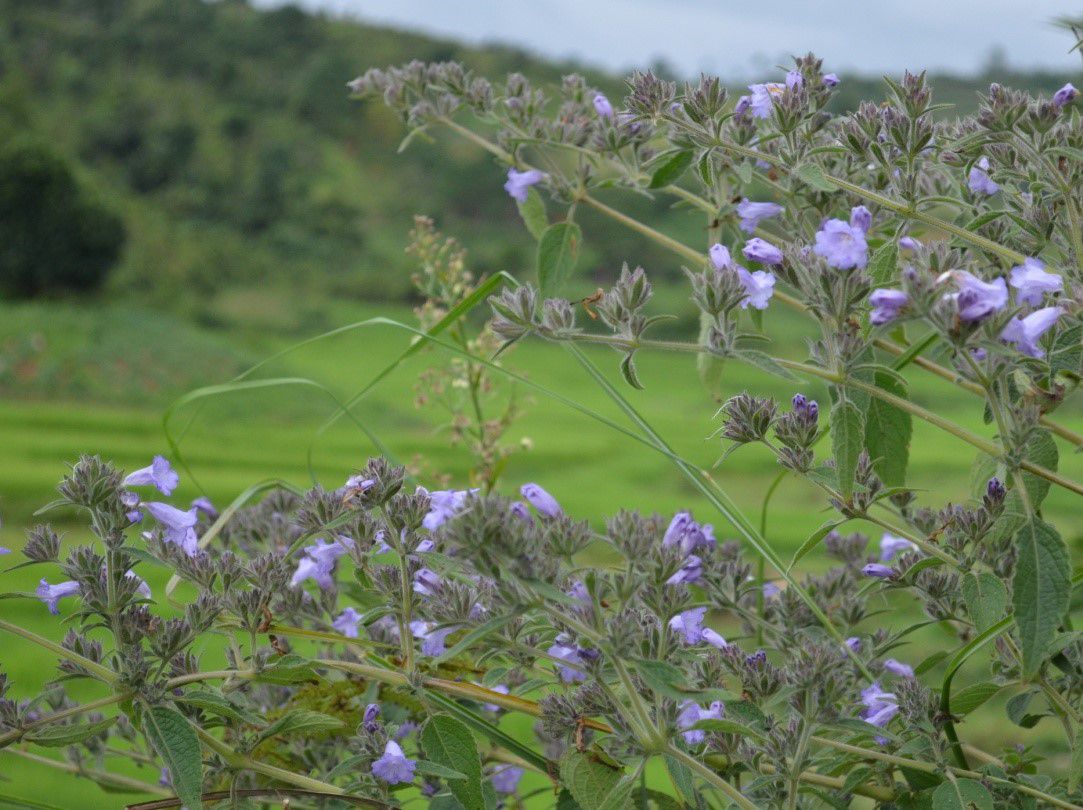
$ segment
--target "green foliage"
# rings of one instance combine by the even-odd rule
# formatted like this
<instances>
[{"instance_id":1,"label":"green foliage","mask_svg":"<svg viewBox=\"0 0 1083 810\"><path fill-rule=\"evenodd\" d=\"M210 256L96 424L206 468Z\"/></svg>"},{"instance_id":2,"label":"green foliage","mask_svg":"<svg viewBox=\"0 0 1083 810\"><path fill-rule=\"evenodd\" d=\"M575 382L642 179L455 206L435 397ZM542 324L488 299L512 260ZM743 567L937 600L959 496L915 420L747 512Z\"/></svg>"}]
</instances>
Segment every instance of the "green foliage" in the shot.
<instances>
[{"instance_id":1,"label":"green foliage","mask_svg":"<svg viewBox=\"0 0 1083 810\"><path fill-rule=\"evenodd\" d=\"M164 706L154 706L141 713L144 732L162 761L169 770L171 783L177 794L189 810L199 810L202 806L202 790L203 768L199 739L187 720L175 710Z\"/></svg>"},{"instance_id":2,"label":"green foliage","mask_svg":"<svg viewBox=\"0 0 1083 810\"><path fill-rule=\"evenodd\" d=\"M865 411L865 446L876 473L887 487L905 486L913 417L896 406L875 397L870 397ZM874 375L874 385L902 399L908 399L907 387L904 381L885 370L877 369Z\"/></svg>"},{"instance_id":3,"label":"green foliage","mask_svg":"<svg viewBox=\"0 0 1083 810\"><path fill-rule=\"evenodd\" d=\"M1046 657L1048 648L1067 610L1070 591L1070 560L1063 540L1052 526L1037 518L1031 518L1020 530L1015 539L1018 556L1015 574L1012 583L1012 602L1022 650L1024 675L1029 677L1035 674Z\"/></svg>"},{"instance_id":4,"label":"green foliage","mask_svg":"<svg viewBox=\"0 0 1083 810\"><path fill-rule=\"evenodd\" d=\"M573 222L559 222L548 226L540 238L537 255L537 267L539 287L543 298L553 297L560 294L570 278L578 258L582 237L581 229Z\"/></svg>"},{"instance_id":5,"label":"green foliage","mask_svg":"<svg viewBox=\"0 0 1083 810\"><path fill-rule=\"evenodd\" d=\"M861 410L850 400L841 397L831 409L831 433L833 453L835 459L839 490L844 497L848 497L852 494L859 457L864 445L864 420Z\"/></svg>"},{"instance_id":6,"label":"green foliage","mask_svg":"<svg viewBox=\"0 0 1083 810\"><path fill-rule=\"evenodd\" d=\"M101 287L107 273L118 257L124 241L124 229L120 220L101 204L93 200L76 180L70 167L60 155L43 144L19 139L0 145L0 288L8 297L23 298L72 292L91 292Z\"/></svg>"},{"instance_id":7,"label":"green foliage","mask_svg":"<svg viewBox=\"0 0 1083 810\"><path fill-rule=\"evenodd\" d=\"M494 805L490 790L484 790L481 779L481 762L473 734L463 723L447 715L435 715L426 722L420 733L420 742L429 760L441 766L461 774L463 778L449 781L449 788L465 810L486 810Z\"/></svg>"}]
</instances>

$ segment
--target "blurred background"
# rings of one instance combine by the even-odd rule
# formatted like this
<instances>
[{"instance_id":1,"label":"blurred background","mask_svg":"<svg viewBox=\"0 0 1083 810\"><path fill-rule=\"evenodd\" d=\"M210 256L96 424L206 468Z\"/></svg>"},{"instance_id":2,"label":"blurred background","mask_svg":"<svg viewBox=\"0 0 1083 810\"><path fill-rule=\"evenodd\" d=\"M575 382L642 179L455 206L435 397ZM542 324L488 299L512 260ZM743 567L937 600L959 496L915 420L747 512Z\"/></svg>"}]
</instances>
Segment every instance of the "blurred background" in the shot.
<instances>
[{"instance_id":1,"label":"blurred background","mask_svg":"<svg viewBox=\"0 0 1083 810\"><path fill-rule=\"evenodd\" d=\"M616 99L625 70L650 67L672 80L714 71L733 87L777 77L793 56L813 50L842 78L835 113L883 96L881 75L930 68L936 100L955 105L949 116L975 110L975 94L992 81L1047 95L1069 80L1081 87L1079 54L1052 21L1079 8L1057 0L911 0L747 3L688 0L368 0L309 0L301 5L233 0L0 0L0 545L15 548L69 462L81 452L98 452L130 471L166 449L161 417L171 402L196 387L224 382L259 360L325 330L381 314L412 322L411 258L404 252L414 213L426 214L463 243L476 276L501 271L532 278L535 245L503 189L504 170L470 144L438 133L399 152L404 126L380 104L350 102L344 84L370 66L453 59L492 79L514 70L549 85L575 70ZM365 433L346 420L318 435L335 402L356 392L409 342L405 332L362 328L290 354L261 370L265 377L302 377L321 384L235 394L181 410L175 422L192 474L185 474L177 502L205 492L222 504L259 478L321 479L335 486L374 450ZM667 463L593 422L533 395L512 434L534 448L510 459L504 488L537 479L575 512L595 520L623 506L665 513L691 504L692 492ZM443 358L429 351L404 367L357 409L357 420L406 463L425 456L425 470L461 485L470 459L448 441L443 414L414 404L419 372ZM706 467L717 459L712 403L688 358L643 357L636 403L678 450ZM615 276L624 260L647 268L678 332L695 322L677 260L633 234L581 211L584 244L577 292L586 295ZM918 424L912 459L913 483L959 499L968 497L971 451ZM510 355L508 365L591 407L607 410L603 397L555 348L530 344ZM795 548L822 519L822 500L800 482L785 483L767 536L783 550ZM609 202L690 245L706 247L704 222L667 202L612 191ZM730 457L717 478L753 517L777 469L771 459L751 449ZM982 431L980 406L948 386L918 378L912 398ZM773 309L766 322L782 353L802 357L807 325ZM722 396L748 388L788 398L794 388L734 367L724 375ZM60 631L38 602L5 600L0 611L53 636ZM1 654L20 694L41 679L41 660ZM1072 501L1057 491L1046 502L1054 520L1068 516ZM30 589L39 574L7 574L1 590ZM1060 466L1071 477L1083 477L1078 455ZM1061 409L1074 429L1083 428L1081 409ZM79 797L79 786L59 781L58 796ZM597 353L607 370L615 372L617 356ZM51 772L29 768L27 786Z\"/></svg>"}]
</instances>

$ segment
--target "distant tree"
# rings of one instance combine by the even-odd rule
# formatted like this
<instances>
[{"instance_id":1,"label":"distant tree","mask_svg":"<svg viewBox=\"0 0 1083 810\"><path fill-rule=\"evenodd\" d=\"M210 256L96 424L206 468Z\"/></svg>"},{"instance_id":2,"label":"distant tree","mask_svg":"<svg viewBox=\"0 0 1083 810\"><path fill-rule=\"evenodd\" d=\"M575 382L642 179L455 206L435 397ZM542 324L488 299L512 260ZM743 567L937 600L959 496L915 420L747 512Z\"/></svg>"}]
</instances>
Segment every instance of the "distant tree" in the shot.
<instances>
[{"instance_id":1,"label":"distant tree","mask_svg":"<svg viewBox=\"0 0 1083 810\"><path fill-rule=\"evenodd\" d=\"M25 298L69 292L84 292L98 289L118 257L126 237L122 221L81 189L64 159L44 144L27 141L10 141L0 146L0 291L11 297Z\"/></svg>"}]
</instances>

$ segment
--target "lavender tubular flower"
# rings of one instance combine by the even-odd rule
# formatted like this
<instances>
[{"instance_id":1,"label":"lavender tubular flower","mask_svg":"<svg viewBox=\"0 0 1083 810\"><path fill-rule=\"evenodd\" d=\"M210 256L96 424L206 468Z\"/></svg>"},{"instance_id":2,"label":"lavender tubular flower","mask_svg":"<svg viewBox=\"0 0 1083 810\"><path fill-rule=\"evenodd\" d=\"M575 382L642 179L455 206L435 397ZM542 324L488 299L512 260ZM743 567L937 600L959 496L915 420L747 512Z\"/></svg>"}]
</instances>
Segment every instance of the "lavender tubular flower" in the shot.
<instances>
[{"instance_id":1,"label":"lavender tubular flower","mask_svg":"<svg viewBox=\"0 0 1083 810\"><path fill-rule=\"evenodd\" d=\"M1007 343L1014 345L1017 350L1027 356L1035 358L1042 358L1045 354L1044 350L1038 345L1038 341L1056 322L1065 311L1059 307L1048 307L1036 311L1022 318L1016 316L1005 326L1000 335L1001 339Z\"/></svg>"},{"instance_id":2,"label":"lavender tubular flower","mask_svg":"<svg viewBox=\"0 0 1083 810\"><path fill-rule=\"evenodd\" d=\"M823 76L822 81L823 86L830 88L836 87L840 82L839 77L834 73L828 73Z\"/></svg>"},{"instance_id":3,"label":"lavender tubular flower","mask_svg":"<svg viewBox=\"0 0 1083 810\"><path fill-rule=\"evenodd\" d=\"M988 174L990 166L988 158L983 156L977 162L971 169L968 178L968 187L973 193L989 196L996 194L999 190L999 185L992 180Z\"/></svg>"},{"instance_id":4,"label":"lavender tubular flower","mask_svg":"<svg viewBox=\"0 0 1083 810\"><path fill-rule=\"evenodd\" d=\"M514 794L524 773L524 769L513 765L503 765L496 768L493 773L491 779L493 787L496 793L504 795Z\"/></svg>"},{"instance_id":5,"label":"lavender tubular flower","mask_svg":"<svg viewBox=\"0 0 1083 810\"><path fill-rule=\"evenodd\" d=\"M702 624L707 609L703 607L691 609L678 614L670 619L668 625L670 629L682 636L685 643L691 645L699 643L702 637L703 629Z\"/></svg>"},{"instance_id":6,"label":"lavender tubular flower","mask_svg":"<svg viewBox=\"0 0 1083 810\"><path fill-rule=\"evenodd\" d=\"M1079 92L1071 83L1067 83L1055 92L1052 99L1053 105L1058 108L1062 108L1073 101L1078 97Z\"/></svg>"},{"instance_id":7,"label":"lavender tubular flower","mask_svg":"<svg viewBox=\"0 0 1083 810\"><path fill-rule=\"evenodd\" d=\"M366 706L363 716L362 726L368 734L374 734L378 732L382 726L380 720L381 710L379 705L375 703L371 703Z\"/></svg>"},{"instance_id":8,"label":"lavender tubular flower","mask_svg":"<svg viewBox=\"0 0 1083 810\"><path fill-rule=\"evenodd\" d=\"M892 567L884 564L876 563L871 563L866 565L862 568L862 572L865 576L888 579L895 577L895 572Z\"/></svg>"},{"instance_id":9,"label":"lavender tubular flower","mask_svg":"<svg viewBox=\"0 0 1083 810\"><path fill-rule=\"evenodd\" d=\"M766 310L773 295L776 279L774 275L768 271L760 270L750 272L738 265L737 270L738 277L747 296L741 300L740 305L742 309L746 309L750 306L756 310Z\"/></svg>"},{"instance_id":10,"label":"lavender tubular flower","mask_svg":"<svg viewBox=\"0 0 1083 810\"><path fill-rule=\"evenodd\" d=\"M777 216L785 211L783 206L770 202L754 202L745 197L737 206L736 210L740 220L739 226L742 231L750 234L754 233L762 220Z\"/></svg>"},{"instance_id":11,"label":"lavender tubular flower","mask_svg":"<svg viewBox=\"0 0 1083 810\"><path fill-rule=\"evenodd\" d=\"M746 242L742 252L747 259L761 263L770 265L779 264L783 261L783 253L779 248L760 238L754 237Z\"/></svg>"},{"instance_id":12,"label":"lavender tubular flower","mask_svg":"<svg viewBox=\"0 0 1083 810\"><path fill-rule=\"evenodd\" d=\"M522 486L520 491L522 496L541 514L550 518L560 517L564 512L560 505L554 497L536 483L529 483Z\"/></svg>"},{"instance_id":13,"label":"lavender tubular flower","mask_svg":"<svg viewBox=\"0 0 1083 810\"><path fill-rule=\"evenodd\" d=\"M65 597L80 594L80 586L78 582L72 581L66 581L52 586L43 577L36 590L36 595L46 606L51 614L55 615L59 614L58 601Z\"/></svg>"},{"instance_id":14,"label":"lavender tubular flower","mask_svg":"<svg viewBox=\"0 0 1083 810\"><path fill-rule=\"evenodd\" d=\"M900 677L913 679L915 675L913 668L908 665L893 658L884 661L883 666L884 670Z\"/></svg>"},{"instance_id":15,"label":"lavender tubular flower","mask_svg":"<svg viewBox=\"0 0 1083 810\"><path fill-rule=\"evenodd\" d=\"M592 100L594 108L599 117L610 120L615 118L614 108L606 96L601 93L596 93Z\"/></svg>"},{"instance_id":16,"label":"lavender tubular flower","mask_svg":"<svg viewBox=\"0 0 1083 810\"><path fill-rule=\"evenodd\" d=\"M544 180L547 175L539 170L535 169L520 172L513 168L508 168L507 180L504 185L504 189L512 198L521 203L526 202L530 187Z\"/></svg>"},{"instance_id":17,"label":"lavender tubular flower","mask_svg":"<svg viewBox=\"0 0 1083 810\"><path fill-rule=\"evenodd\" d=\"M941 275L939 281L951 278L955 280L960 292L947 296L956 299L960 320L966 323L976 323L1003 309L1007 305L1008 297L1007 287L1003 278L998 278L991 282L985 282L967 271L955 270Z\"/></svg>"},{"instance_id":18,"label":"lavender tubular flower","mask_svg":"<svg viewBox=\"0 0 1083 810\"><path fill-rule=\"evenodd\" d=\"M900 554L917 549L917 546L911 541L893 535L889 533L884 533L880 541L880 558L881 562L889 562Z\"/></svg>"},{"instance_id":19,"label":"lavender tubular flower","mask_svg":"<svg viewBox=\"0 0 1083 810\"><path fill-rule=\"evenodd\" d=\"M179 484L179 476L172 468L168 460L160 455L155 455L151 465L131 473L122 482L124 487L137 486L154 486L165 496L170 496Z\"/></svg>"},{"instance_id":20,"label":"lavender tubular flower","mask_svg":"<svg viewBox=\"0 0 1083 810\"><path fill-rule=\"evenodd\" d=\"M446 490L429 492L430 502L430 510L423 520L422 525L430 531L434 531L458 513L462 508L468 496L477 492L477 488L470 490Z\"/></svg>"},{"instance_id":21,"label":"lavender tubular flower","mask_svg":"<svg viewBox=\"0 0 1083 810\"><path fill-rule=\"evenodd\" d=\"M1059 275L1046 272L1044 263L1038 259L1029 257L1024 260L1024 264L1013 267L1010 274L1010 285L1017 290L1016 297L1020 303L1036 306L1041 304L1046 294L1058 293L1063 290L1063 278Z\"/></svg>"},{"instance_id":22,"label":"lavender tubular flower","mask_svg":"<svg viewBox=\"0 0 1083 810\"><path fill-rule=\"evenodd\" d=\"M905 292L898 290L881 288L873 291L869 296L869 302L873 308L870 314L870 322L877 326L886 324L898 318L909 302L909 298Z\"/></svg>"},{"instance_id":23,"label":"lavender tubular flower","mask_svg":"<svg viewBox=\"0 0 1083 810\"><path fill-rule=\"evenodd\" d=\"M358 627L362 617L353 607L346 607L332 622L332 627L339 633L349 638L356 638L360 635Z\"/></svg>"},{"instance_id":24,"label":"lavender tubular flower","mask_svg":"<svg viewBox=\"0 0 1083 810\"><path fill-rule=\"evenodd\" d=\"M689 555L679 570L666 581L668 585L690 584L694 584L699 581L702 574L702 561L697 555Z\"/></svg>"},{"instance_id":25,"label":"lavender tubular flower","mask_svg":"<svg viewBox=\"0 0 1083 810\"><path fill-rule=\"evenodd\" d=\"M762 83L747 86L751 93L749 106L753 117L765 119L770 117L774 102L774 97L780 96L785 88L785 84L775 83Z\"/></svg>"},{"instance_id":26,"label":"lavender tubular flower","mask_svg":"<svg viewBox=\"0 0 1083 810\"><path fill-rule=\"evenodd\" d=\"M736 266L727 247L717 243L709 248L709 256L712 263L715 268L721 270L728 269L732 269Z\"/></svg>"},{"instance_id":27,"label":"lavender tubular flower","mask_svg":"<svg viewBox=\"0 0 1083 810\"><path fill-rule=\"evenodd\" d=\"M389 740L386 744L384 754L372 763L372 772L374 776L390 785L409 783L413 781L417 761L407 758L399 745L393 740Z\"/></svg>"},{"instance_id":28,"label":"lavender tubular flower","mask_svg":"<svg viewBox=\"0 0 1083 810\"><path fill-rule=\"evenodd\" d=\"M194 528L198 522L198 511L194 508L184 511L165 503L155 502L147 502L142 505L150 515L163 526L165 542L175 544L182 548L188 556L194 556L198 551L198 540Z\"/></svg>"},{"instance_id":29,"label":"lavender tubular flower","mask_svg":"<svg viewBox=\"0 0 1083 810\"><path fill-rule=\"evenodd\" d=\"M565 684L579 681L584 681L586 677L585 673L574 667L583 663L580 649L572 643L571 638L565 634L559 634L556 639L554 644L549 647L547 651L549 655L573 666L558 666L560 677Z\"/></svg>"},{"instance_id":30,"label":"lavender tubular flower","mask_svg":"<svg viewBox=\"0 0 1083 810\"><path fill-rule=\"evenodd\" d=\"M815 235L814 252L825 259L830 266L842 270L864 268L867 262L868 248L865 236L865 230L839 219L829 219Z\"/></svg>"}]
</instances>

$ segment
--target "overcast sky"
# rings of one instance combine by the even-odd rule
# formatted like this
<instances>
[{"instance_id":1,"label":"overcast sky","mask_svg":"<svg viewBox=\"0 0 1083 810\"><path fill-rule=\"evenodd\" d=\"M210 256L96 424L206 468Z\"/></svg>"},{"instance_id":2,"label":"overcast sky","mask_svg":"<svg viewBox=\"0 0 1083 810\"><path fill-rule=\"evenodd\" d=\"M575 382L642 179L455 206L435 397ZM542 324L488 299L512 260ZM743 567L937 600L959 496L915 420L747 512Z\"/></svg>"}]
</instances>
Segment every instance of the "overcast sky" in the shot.
<instances>
[{"instance_id":1,"label":"overcast sky","mask_svg":"<svg viewBox=\"0 0 1083 810\"><path fill-rule=\"evenodd\" d=\"M813 51L825 60L825 68L839 72L898 73L905 68L946 69L967 74L984 65L993 46L1001 46L1008 63L1017 67L1047 67L1077 77L1082 63L1078 53L1069 53L1070 37L1050 24L1054 17L1080 13L1080 0L300 0L301 5L473 43L498 42L513 44L550 57L573 57L617 71L646 66L659 57L687 76L704 69L731 79L757 75L782 62L787 55ZM278 0L256 0L263 5L278 4Z\"/></svg>"}]
</instances>

